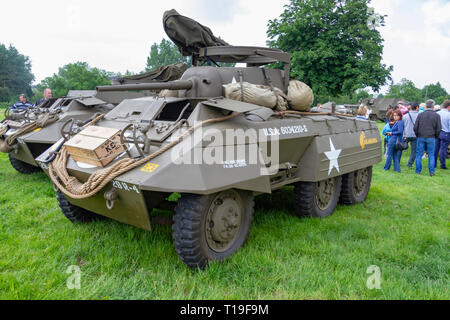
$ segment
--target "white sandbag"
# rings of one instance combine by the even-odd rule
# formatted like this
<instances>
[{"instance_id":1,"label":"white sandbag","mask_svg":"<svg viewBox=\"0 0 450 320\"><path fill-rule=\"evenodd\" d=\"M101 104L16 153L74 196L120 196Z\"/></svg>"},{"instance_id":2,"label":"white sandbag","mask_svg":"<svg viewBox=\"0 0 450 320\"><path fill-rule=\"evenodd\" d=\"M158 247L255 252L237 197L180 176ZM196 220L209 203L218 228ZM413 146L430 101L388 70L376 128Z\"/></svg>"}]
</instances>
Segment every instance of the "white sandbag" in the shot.
<instances>
[{"instance_id":1,"label":"white sandbag","mask_svg":"<svg viewBox=\"0 0 450 320\"><path fill-rule=\"evenodd\" d=\"M302 82L297 80L293 80L289 82L288 93L288 97L289 105L292 109L300 111L308 111L314 100L314 95L312 90L309 86Z\"/></svg>"},{"instance_id":2,"label":"white sandbag","mask_svg":"<svg viewBox=\"0 0 450 320\"><path fill-rule=\"evenodd\" d=\"M270 88L266 86L258 85L251 84L247 82L243 82L241 90L241 83L231 83L225 86L225 98L241 101L245 102L254 104L273 109L275 108L280 111L282 110L286 110L287 104L286 100L279 94L283 92L275 87L276 95Z\"/></svg>"},{"instance_id":3,"label":"white sandbag","mask_svg":"<svg viewBox=\"0 0 450 320\"><path fill-rule=\"evenodd\" d=\"M158 95L161 97L173 97L177 98L178 96L178 90L171 90L165 89L161 91Z\"/></svg>"}]
</instances>

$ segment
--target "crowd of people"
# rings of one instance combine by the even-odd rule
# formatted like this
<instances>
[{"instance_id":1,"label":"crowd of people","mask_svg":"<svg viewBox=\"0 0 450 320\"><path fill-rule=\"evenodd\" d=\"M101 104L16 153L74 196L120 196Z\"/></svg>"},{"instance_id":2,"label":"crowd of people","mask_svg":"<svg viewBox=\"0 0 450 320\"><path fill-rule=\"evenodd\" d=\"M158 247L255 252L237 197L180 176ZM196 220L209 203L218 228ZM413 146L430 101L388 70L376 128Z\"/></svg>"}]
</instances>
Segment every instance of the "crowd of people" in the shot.
<instances>
[{"instance_id":1,"label":"crowd of people","mask_svg":"<svg viewBox=\"0 0 450 320\"><path fill-rule=\"evenodd\" d=\"M31 107L38 106L49 99L52 98L52 91L50 88L46 88L43 93L43 98L38 99L35 103L36 104L33 104L27 101L27 98L25 94L21 94L19 97L19 101L13 104L10 108L13 112L21 112L26 110Z\"/></svg>"},{"instance_id":2,"label":"crowd of people","mask_svg":"<svg viewBox=\"0 0 450 320\"><path fill-rule=\"evenodd\" d=\"M408 168L412 168L415 162L415 172L419 175L422 171L422 158L428 158L428 168L430 176L434 176L439 157L440 168L444 170L448 169L446 165L447 150L450 142L450 100L446 100L443 105L436 108L435 101L431 100L427 100L425 104L413 103L406 103L400 102L393 108L389 109L386 115L386 124L382 132L384 136L384 146L386 161L384 166L384 170L389 170L393 162L395 172L401 172L400 163L403 149L401 145L405 143L411 147L411 153L408 163Z\"/></svg>"}]
</instances>

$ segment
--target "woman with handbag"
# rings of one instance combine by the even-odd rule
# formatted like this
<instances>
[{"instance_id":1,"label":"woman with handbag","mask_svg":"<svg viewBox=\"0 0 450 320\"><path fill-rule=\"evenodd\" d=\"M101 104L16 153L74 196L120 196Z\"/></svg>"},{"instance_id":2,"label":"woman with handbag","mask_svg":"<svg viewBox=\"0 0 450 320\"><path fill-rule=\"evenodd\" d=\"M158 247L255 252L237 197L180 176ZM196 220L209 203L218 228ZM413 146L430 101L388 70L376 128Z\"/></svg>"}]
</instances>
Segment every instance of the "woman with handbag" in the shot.
<instances>
[{"instance_id":1,"label":"woman with handbag","mask_svg":"<svg viewBox=\"0 0 450 320\"><path fill-rule=\"evenodd\" d=\"M394 172L401 172L400 166L400 162L402 154L403 149L402 144L403 144L403 140L404 124L402 118L402 112L398 109L393 112L393 116L394 124L392 128L392 131L387 133L390 137L388 142L388 146L386 160L384 170L389 170L391 166L392 162L394 162Z\"/></svg>"}]
</instances>

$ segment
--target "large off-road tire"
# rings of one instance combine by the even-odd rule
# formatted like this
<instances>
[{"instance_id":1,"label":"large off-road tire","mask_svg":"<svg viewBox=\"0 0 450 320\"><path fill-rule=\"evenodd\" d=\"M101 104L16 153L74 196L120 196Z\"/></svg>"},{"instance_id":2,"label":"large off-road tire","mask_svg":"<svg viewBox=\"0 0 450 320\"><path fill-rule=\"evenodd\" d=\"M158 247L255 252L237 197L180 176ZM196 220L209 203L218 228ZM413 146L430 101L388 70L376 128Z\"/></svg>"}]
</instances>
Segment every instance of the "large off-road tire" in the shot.
<instances>
[{"instance_id":1,"label":"large off-road tire","mask_svg":"<svg viewBox=\"0 0 450 320\"><path fill-rule=\"evenodd\" d=\"M104 217L96 214L87 210L73 205L69 202L61 191L57 191L57 200L63 214L73 223L77 222L86 223L98 220L104 219Z\"/></svg>"},{"instance_id":2,"label":"large off-road tire","mask_svg":"<svg viewBox=\"0 0 450 320\"><path fill-rule=\"evenodd\" d=\"M337 177L317 182L298 182L294 184L294 205L295 213L300 217L308 217L323 218L333 214L338 203L341 189L342 176Z\"/></svg>"},{"instance_id":3,"label":"large off-road tire","mask_svg":"<svg viewBox=\"0 0 450 320\"><path fill-rule=\"evenodd\" d=\"M20 173L25 174L30 174L42 171L40 167L31 165L27 163L17 159L11 156L11 153L8 154L9 160L13 168Z\"/></svg>"},{"instance_id":4,"label":"large off-road tire","mask_svg":"<svg viewBox=\"0 0 450 320\"><path fill-rule=\"evenodd\" d=\"M173 240L176 251L183 262L192 269L203 268L211 261L221 261L229 257L245 244L248 237L254 210L254 202L252 193L243 191L229 190L209 195L182 194L175 211L173 229Z\"/></svg>"},{"instance_id":5,"label":"large off-road tire","mask_svg":"<svg viewBox=\"0 0 450 320\"><path fill-rule=\"evenodd\" d=\"M343 175L342 180L342 186L340 198L340 203L347 205L352 205L364 202L366 199L370 189L372 174L372 167L369 167L362 169Z\"/></svg>"}]
</instances>

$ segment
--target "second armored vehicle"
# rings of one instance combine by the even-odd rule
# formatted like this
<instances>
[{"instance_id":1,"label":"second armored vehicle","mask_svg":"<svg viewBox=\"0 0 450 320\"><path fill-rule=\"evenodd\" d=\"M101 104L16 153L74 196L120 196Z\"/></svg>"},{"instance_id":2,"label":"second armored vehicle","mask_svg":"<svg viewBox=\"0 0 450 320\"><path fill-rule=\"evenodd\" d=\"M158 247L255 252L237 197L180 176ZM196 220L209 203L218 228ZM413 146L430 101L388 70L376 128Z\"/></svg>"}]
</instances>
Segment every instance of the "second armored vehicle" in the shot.
<instances>
[{"instance_id":1,"label":"second armored vehicle","mask_svg":"<svg viewBox=\"0 0 450 320\"><path fill-rule=\"evenodd\" d=\"M0 152L8 153L10 162L14 169L23 174L28 174L41 171L34 159L56 142L63 137L67 140L70 134L74 133L98 114L104 114L108 112L125 99L143 97L154 93L148 92L98 92L94 90L71 90L65 97L46 100L40 105L19 113L14 113L7 109L5 113L5 120L0 123ZM156 81L168 81L178 79L187 68L182 62L174 65L162 66L148 72L115 80L115 82L128 84L145 83Z\"/></svg>"},{"instance_id":2,"label":"second armored vehicle","mask_svg":"<svg viewBox=\"0 0 450 320\"><path fill-rule=\"evenodd\" d=\"M374 121L378 120L380 121L384 121L385 119L386 114L389 108L392 108L396 106L398 102L402 101L402 99L392 98L378 98L376 99L373 98L369 99L365 99L360 101L360 105L365 105L371 110L370 119Z\"/></svg>"}]
</instances>

